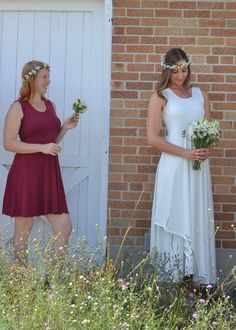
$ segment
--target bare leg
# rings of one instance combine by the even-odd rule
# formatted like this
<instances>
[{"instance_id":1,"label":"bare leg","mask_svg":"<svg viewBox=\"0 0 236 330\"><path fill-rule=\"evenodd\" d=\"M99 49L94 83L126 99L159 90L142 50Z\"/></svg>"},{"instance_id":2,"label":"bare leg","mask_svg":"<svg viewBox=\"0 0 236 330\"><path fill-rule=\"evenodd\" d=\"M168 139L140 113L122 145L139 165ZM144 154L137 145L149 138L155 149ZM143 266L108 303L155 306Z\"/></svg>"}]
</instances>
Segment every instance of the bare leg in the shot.
<instances>
[{"instance_id":1,"label":"bare leg","mask_svg":"<svg viewBox=\"0 0 236 330\"><path fill-rule=\"evenodd\" d=\"M13 239L14 255L17 262L21 265L22 265L26 266L27 262L27 256L26 252L28 245L28 237L33 225L33 217L16 217L15 220L15 229Z\"/></svg>"},{"instance_id":2,"label":"bare leg","mask_svg":"<svg viewBox=\"0 0 236 330\"><path fill-rule=\"evenodd\" d=\"M60 259L61 257L63 258L65 253L72 230L72 226L70 218L68 214L49 214L46 216L49 222L52 227L54 234L54 240L55 238L54 244L55 256Z\"/></svg>"}]
</instances>

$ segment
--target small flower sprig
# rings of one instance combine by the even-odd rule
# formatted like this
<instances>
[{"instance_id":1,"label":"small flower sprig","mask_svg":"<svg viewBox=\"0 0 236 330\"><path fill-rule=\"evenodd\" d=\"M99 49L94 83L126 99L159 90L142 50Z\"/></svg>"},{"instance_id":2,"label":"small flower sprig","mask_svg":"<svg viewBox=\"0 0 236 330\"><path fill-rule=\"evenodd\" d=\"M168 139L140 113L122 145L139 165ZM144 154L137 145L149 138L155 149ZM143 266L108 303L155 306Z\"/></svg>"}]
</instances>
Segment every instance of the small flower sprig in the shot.
<instances>
[{"instance_id":1,"label":"small flower sprig","mask_svg":"<svg viewBox=\"0 0 236 330\"><path fill-rule=\"evenodd\" d=\"M78 98L79 99L74 100L76 101L74 102L72 107L75 113L79 114L85 112L87 108L87 105Z\"/></svg>"}]
</instances>

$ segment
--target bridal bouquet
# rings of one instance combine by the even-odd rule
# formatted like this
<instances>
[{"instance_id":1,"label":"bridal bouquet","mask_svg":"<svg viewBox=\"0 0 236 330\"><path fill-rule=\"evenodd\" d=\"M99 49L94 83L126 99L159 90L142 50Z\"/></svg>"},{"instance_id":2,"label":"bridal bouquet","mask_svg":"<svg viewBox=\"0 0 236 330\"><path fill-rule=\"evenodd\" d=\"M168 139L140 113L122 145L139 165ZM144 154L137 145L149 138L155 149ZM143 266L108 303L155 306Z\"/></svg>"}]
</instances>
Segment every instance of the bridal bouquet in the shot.
<instances>
[{"instance_id":1,"label":"bridal bouquet","mask_svg":"<svg viewBox=\"0 0 236 330\"><path fill-rule=\"evenodd\" d=\"M78 100L77 98L73 104L72 108L77 114L84 113L82 112L86 111L87 107L87 105L79 99Z\"/></svg>"},{"instance_id":2,"label":"bridal bouquet","mask_svg":"<svg viewBox=\"0 0 236 330\"><path fill-rule=\"evenodd\" d=\"M220 140L219 123L219 122L213 119L214 120L200 119L202 120L195 121L189 124L188 126L187 133L184 129L182 136L185 137L189 138L192 142L195 148L199 149L200 148L207 148L213 146L216 142ZM201 166L201 162L199 161L194 161L192 166L193 170L200 170Z\"/></svg>"}]
</instances>

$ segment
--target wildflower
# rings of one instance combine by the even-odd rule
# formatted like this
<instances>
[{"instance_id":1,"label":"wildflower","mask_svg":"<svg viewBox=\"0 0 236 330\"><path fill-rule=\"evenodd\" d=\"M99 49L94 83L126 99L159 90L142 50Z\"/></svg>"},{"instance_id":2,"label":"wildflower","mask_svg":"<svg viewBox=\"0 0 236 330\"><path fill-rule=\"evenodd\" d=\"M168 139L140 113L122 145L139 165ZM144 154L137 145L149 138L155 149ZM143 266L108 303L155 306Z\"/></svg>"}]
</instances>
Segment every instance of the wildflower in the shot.
<instances>
[{"instance_id":1,"label":"wildflower","mask_svg":"<svg viewBox=\"0 0 236 330\"><path fill-rule=\"evenodd\" d=\"M122 284L122 291L126 291L128 288L128 286L124 284L123 286Z\"/></svg>"},{"instance_id":2,"label":"wildflower","mask_svg":"<svg viewBox=\"0 0 236 330\"><path fill-rule=\"evenodd\" d=\"M117 280L118 285L119 284L123 284L124 280L121 278Z\"/></svg>"},{"instance_id":3,"label":"wildflower","mask_svg":"<svg viewBox=\"0 0 236 330\"><path fill-rule=\"evenodd\" d=\"M121 326L121 328L128 328L129 326L130 325L126 322L124 322Z\"/></svg>"},{"instance_id":4,"label":"wildflower","mask_svg":"<svg viewBox=\"0 0 236 330\"><path fill-rule=\"evenodd\" d=\"M199 301L200 304L205 304L206 303L205 299L202 299L202 297Z\"/></svg>"},{"instance_id":5,"label":"wildflower","mask_svg":"<svg viewBox=\"0 0 236 330\"><path fill-rule=\"evenodd\" d=\"M206 289L212 289L212 285L210 284L209 283L206 287Z\"/></svg>"},{"instance_id":6,"label":"wildflower","mask_svg":"<svg viewBox=\"0 0 236 330\"><path fill-rule=\"evenodd\" d=\"M194 320L198 319L199 316L197 312L194 312L192 315L193 319L196 319Z\"/></svg>"},{"instance_id":7,"label":"wildflower","mask_svg":"<svg viewBox=\"0 0 236 330\"><path fill-rule=\"evenodd\" d=\"M195 298L195 294L191 292L190 292L188 296L190 300L194 300Z\"/></svg>"},{"instance_id":8,"label":"wildflower","mask_svg":"<svg viewBox=\"0 0 236 330\"><path fill-rule=\"evenodd\" d=\"M80 323L85 324L90 323L90 320L85 319Z\"/></svg>"}]
</instances>

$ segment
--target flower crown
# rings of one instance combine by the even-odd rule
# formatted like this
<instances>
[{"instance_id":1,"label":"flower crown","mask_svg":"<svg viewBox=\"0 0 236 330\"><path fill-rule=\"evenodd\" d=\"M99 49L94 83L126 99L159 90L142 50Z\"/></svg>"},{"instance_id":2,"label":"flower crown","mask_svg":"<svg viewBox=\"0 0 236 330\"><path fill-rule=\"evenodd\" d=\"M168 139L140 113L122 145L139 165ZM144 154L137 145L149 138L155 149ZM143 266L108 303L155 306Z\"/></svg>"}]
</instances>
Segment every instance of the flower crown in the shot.
<instances>
[{"instance_id":1,"label":"flower crown","mask_svg":"<svg viewBox=\"0 0 236 330\"><path fill-rule=\"evenodd\" d=\"M185 61L187 60L183 60L181 61L180 61L175 64L171 64L163 62L161 64L163 70L167 69L171 69L171 70L175 68L182 68L180 69L187 68L191 63L191 61L189 60Z\"/></svg>"},{"instance_id":2,"label":"flower crown","mask_svg":"<svg viewBox=\"0 0 236 330\"><path fill-rule=\"evenodd\" d=\"M47 64L45 63L41 65L37 65L37 66L32 68L23 78L23 82L25 82L27 79L28 81L31 76L36 76L37 72L44 69L50 70L50 66Z\"/></svg>"}]
</instances>

